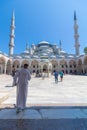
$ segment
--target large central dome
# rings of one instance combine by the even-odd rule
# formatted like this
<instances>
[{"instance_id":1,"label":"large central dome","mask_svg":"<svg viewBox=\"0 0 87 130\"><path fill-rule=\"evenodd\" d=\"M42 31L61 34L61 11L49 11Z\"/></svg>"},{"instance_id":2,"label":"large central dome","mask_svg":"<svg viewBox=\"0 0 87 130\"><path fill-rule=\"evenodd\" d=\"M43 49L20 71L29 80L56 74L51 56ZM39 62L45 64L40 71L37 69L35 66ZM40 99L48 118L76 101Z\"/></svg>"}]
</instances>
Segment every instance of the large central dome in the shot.
<instances>
[{"instance_id":1,"label":"large central dome","mask_svg":"<svg viewBox=\"0 0 87 130\"><path fill-rule=\"evenodd\" d=\"M50 43L46 41L42 41L38 44L48 44Z\"/></svg>"}]
</instances>

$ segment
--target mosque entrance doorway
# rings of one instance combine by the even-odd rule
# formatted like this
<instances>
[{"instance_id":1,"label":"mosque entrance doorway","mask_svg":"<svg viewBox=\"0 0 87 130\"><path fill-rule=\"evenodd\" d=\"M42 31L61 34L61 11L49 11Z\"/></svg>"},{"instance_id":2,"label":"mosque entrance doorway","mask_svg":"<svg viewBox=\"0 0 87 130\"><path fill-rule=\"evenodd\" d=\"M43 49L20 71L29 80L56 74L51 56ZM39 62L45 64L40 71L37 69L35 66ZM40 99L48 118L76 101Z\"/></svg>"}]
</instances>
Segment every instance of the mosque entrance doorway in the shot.
<instances>
[{"instance_id":1,"label":"mosque entrance doorway","mask_svg":"<svg viewBox=\"0 0 87 130\"><path fill-rule=\"evenodd\" d=\"M48 72L47 65L44 65L43 68L43 72Z\"/></svg>"}]
</instances>

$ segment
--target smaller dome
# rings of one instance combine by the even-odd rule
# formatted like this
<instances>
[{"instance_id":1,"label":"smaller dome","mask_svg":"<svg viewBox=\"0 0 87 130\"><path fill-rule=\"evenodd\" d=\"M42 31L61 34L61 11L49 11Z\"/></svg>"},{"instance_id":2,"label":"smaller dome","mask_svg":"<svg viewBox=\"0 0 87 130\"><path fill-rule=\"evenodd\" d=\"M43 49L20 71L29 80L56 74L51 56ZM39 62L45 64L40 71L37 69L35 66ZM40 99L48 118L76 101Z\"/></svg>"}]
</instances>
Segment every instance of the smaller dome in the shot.
<instances>
[{"instance_id":1,"label":"smaller dome","mask_svg":"<svg viewBox=\"0 0 87 130\"><path fill-rule=\"evenodd\" d=\"M61 49L60 53L65 54L66 54L66 52L62 50Z\"/></svg>"},{"instance_id":2,"label":"smaller dome","mask_svg":"<svg viewBox=\"0 0 87 130\"><path fill-rule=\"evenodd\" d=\"M22 53L30 53L28 52L30 51L26 50Z\"/></svg>"},{"instance_id":3,"label":"smaller dome","mask_svg":"<svg viewBox=\"0 0 87 130\"><path fill-rule=\"evenodd\" d=\"M61 58L64 58L66 56L61 55L57 57Z\"/></svg>"},{"instance_id":4,"label":"smaller dome","mask_svg":"<svg viewBox=\"0 0 87 130\"><path fill-rule=\"evenodd\" d=\"M53 55L49 57L53 58L57 58L56 57L55 55Z\"/></svg>"},{"instance_id":5,"label":"smaller dome","mask_svg":"<svg viewBox=\"0 0 87 130\"><path fill-rule=\"evenodd\" d=\"M20 56L16 56L16 58L21 59L23 57Z\"/></svg>"},{"instance_id":6,"label":"smaller dome","mask_svg":"<svg viewBox=\"0 0 87 130\"><path fill-rule=\"evenodd\" d=\"M70 55L67 57L72 58L75 56Z\"/></svg>"},{"instance_id":7,"label":"smaller dome","mask_svg":"<svg viewBox=\"0 0 87 130\"><path fill-rule=\"evenodd\" d=\"M22 57L28 59L31 57L27 55L23 55Z\"/></svg>"},{"instance_id":8,"label":"smaller dome","mask_svg":"<svg viewBox=\"0 0 87 130\"><path fill-rule=\"evenodd\" d=\"M83 53L79 56L84 56L86 54L84 53Z\"/></svg>"}]
</instances>

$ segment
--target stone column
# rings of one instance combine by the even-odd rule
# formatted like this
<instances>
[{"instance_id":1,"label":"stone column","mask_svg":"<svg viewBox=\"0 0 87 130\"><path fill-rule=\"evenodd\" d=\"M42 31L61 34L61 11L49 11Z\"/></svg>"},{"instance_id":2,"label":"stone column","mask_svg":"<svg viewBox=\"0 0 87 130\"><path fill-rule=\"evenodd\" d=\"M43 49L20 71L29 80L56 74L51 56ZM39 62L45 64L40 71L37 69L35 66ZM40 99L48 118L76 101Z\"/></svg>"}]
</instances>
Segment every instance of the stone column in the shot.
<instances>
[{"instance_id":1,"label":"stone column","mask_svg":"<svg viewBox=\"0 0 87 130\"><path fill-rule=\"evenodd\" d=\"M68 75L70 72L70 70L69 61L67 61L68 71Z\"/></svg>"},{"instance_id":2,"label":"stone column","mask_svg":"<svg viewBox=\"0 0 87 130\"><path fill-rule=\"evenodd\" d=\"M11 62L10 66L11 66L9 74L11 75L12 73L12 68L13 64Z\"/></svg>"},{"instance_id":3,"label":"stone column","mask_svg":"<svg viewBox=\"0 0 87 130\"><path fill-rule=\"evenodd\" d=\"M58 61L58 72L60 72L60 63Z\"/></svg>"},{"instance_id":4,"label":"stone column","mask_svg":"<svg viewBox=\"0 0 87 130\"><path fill-rule=\"evenodd\" d=\"M48 65L48 75L47 75L49 78L49 62Z\"/></svg>"},{"instance_id":5,"label":"stone column","mask_svg":"<svg viewBox=\"0 0 87 130\"><path fill-rule=\"evenodd\" d=\"M5 62L4 67L4 74L6 74L6 72L7 64Z\"/></svg>"},{"instance_id":6,"label":"stone column","mask_svg":"<svg viewBox=\"0 0 87 130\"><path fill-rule=\"evenodd\" d=\"M43 71L43 65L41 65L41 74Z\"/></svg>"}]
</instances>

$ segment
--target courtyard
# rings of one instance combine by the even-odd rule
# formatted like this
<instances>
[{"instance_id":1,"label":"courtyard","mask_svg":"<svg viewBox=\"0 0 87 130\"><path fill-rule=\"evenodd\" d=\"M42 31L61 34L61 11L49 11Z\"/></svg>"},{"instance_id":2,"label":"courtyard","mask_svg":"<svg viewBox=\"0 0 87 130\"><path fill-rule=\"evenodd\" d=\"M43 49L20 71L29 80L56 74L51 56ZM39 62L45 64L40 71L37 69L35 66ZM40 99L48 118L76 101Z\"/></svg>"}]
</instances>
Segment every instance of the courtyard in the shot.
<instances>
[{"instance_id":1,"label":"courtyard","mask_svg":"<svg viewBox=\"0 0 87 130\"><path fill-rule=\"evenodd\" d=\"M44 80L41 78L37 78L33 75L29 85L28 97L27 102L27 107L25 111L18 114L16 114L16 108L15 110L14 105L16 102L16 86L12 88L12 84L13 78L9 75L0 75L0 130L11 130L9 129L18 130L30 130L28 129L35 130L82 130L86 130L87 128L87 81L87 77L85 76L69 75L65 75L63 81L64 82L60 82L60 78L58 84L55 83L54 78L54 77L50 75L49 78L45 78Z\"/></svg>"},{"instance_id":2,"label":"courtyard","mask_svg":"<svg viewBox=\"0 0 87 130\"><path fill-rule=\"evenodd\" d=\"M60 82L60 78L58 78L59 81L57 85L54 80L54 76L50 75L49 78L45 78L44 81L42 78L38 78L34 76L32 76L32 78L30 82L29 83L28 95L27 102L27 106L87 106L87 76L71 75L64 75L64 77L63 82ZM9 106L11 107L15 107L12 105L16 103L16 86L14 87L12 87L12 82L13 80L11 76L9 75L0 75L0 106L3 107Z\"/></svg>"}]
</instances>

